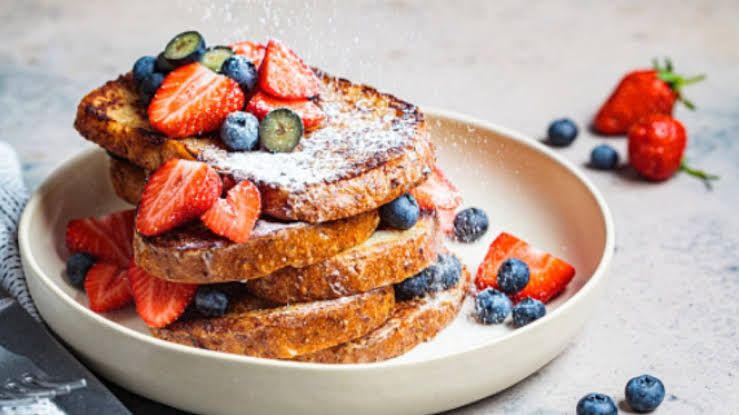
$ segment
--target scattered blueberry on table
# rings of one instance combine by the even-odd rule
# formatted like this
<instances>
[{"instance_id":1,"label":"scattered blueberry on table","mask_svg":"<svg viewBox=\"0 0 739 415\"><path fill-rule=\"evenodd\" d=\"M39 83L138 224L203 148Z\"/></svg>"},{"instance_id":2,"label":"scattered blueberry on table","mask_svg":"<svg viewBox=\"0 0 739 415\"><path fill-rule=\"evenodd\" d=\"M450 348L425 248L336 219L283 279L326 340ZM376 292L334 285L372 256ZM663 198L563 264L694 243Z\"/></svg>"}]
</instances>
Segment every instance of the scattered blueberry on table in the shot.
<instances>
[{"instance_id":1,"label":"scattered blueberry on table","mask_svg":"<svg viewBox=\"0 0 739 415\"><path fill-rule=\"evenodd\" d=\"M518 328L526 325L542 317L546 314L546 307L541 301L530 298L525 298L513 307L512 314L513 325Z\"/></svg>"},{"instance_id":2,"label":"scattered blueberry on table","mask_svg":"<svg viewBox=\"0 0 739 415\"><path fill-rule=\"evenodd\" d=\"M562 118L554 121L549 125L547 133L547 143L553 146L560 147L569 146L576 138L578 134L578 129L575 123L570 118Z\"/></svg>"},{"instance_id":3,"label":"scattered blueberry on table","mask_svg":"<svg viewBox=\"0 0 739 415\"><path fill-rule=\"evenodd\" d=\"M462 210L456 214L453 224L454 228L454 235L456 240L467 243L476 241L482 237L487 232L489 225L489 220L486 214L481 208L471 207Z\"/></svg>"},{"instance_id":4,"label":"scattered blueberry on table","mask_svg":"<svg viewBox=\"0 0 739 415\"><path fill-rule=\"evenodd\" d=\"M629 380L625 388L625 394L626 400L631 409L640 413L646 413L654 410L663 402L665 395L665 389L663 383L657 378L647 374L638 376Z\"/></svg>"},{"instance_id":5,"label":"scattered blueberry on table","mask_svg":"<svg viewBox=\"0 0 739 415\"><path fill-rule=\"evenodd\" d=\"M503 293L490 287L478 293L475 299L475 312L479 321L484 324L499 324L503 322L511 312L512 306L511 300Z\"/></svg>"},{"instance_id":6,"label":"scattered blueberry on table","mask_svg":"<svg viewBox=\"0 0 739 415\"><path fill-rule=\"evenodd\" d=\"M500 266L497 273L497 283L500 290L509 295L515 294L525 288L529 281L530 273L528 265L524 262L516 258L507 258Z\"/></svg>"},{"instance_id":7,"label":"scattered blueberry on table","mask_svg":"<svg viewBox=\"0 0 739 415\"><path fill-rule=\"evenodd\" d=\"M385 224L393 228L404 230L409 229L416 224L420 212L418 204L415 198L411 195L406 193L380 208L380 217Z\"/></svg>"},{"instance_id":8,"label":"scattered blueberry on table","mask_svg":"<svg viewBox=\"0 0 739 415\"><path fill-rule=\"evenodd\" d=\"M95 263L95 259L92 255L85 253L75 253L68 258L66 264L66 274L69 281L75 288L83 289L86 275L88 271Z\"/></svg>"},{"instance_id":9,"label":"scattered blueberry on table","mask_svg":"<svg viewBox=\"0 0 739 415\"><path fill-rule=\"evenodd\" d=\"M209 317L215 317L222 316L227 310L229 301L227 296L224 292L212 287L202 286L198 288L195 298L195 305L197 310L202 314Z\"/></svg>"},{"instance_id":10,"label":"scattered blueberry on table","mask_svg":"<svg viewBox=\"0 0 739 415\"><path fill-rule=\"evenodd\" d=\"M259 121L253 114L241 111L235 111L228 115L221 126L220 131L220 135L221 139L228 149L232 151L248 151L253 150L258 146L259 140Z\"/></svg>"},{"instance_id":11,"label":"scattered blueberry on table","mask_svg":"<svg viewBox=\"0 0 739 415\"><path fill-rule=\"evenodd\" d=\"M618 413L618 410L614 401L612 398L604 394L598 393L591 393L581 398L577 405L576 410L576 415L614 415Z\"/></svg>"},{"instance_id":12,"label":"scattered blueberry on table","mask_svg":"<svg viewBox=\"0 0 739 415\"><path fill-rule=\"evenodd\" d=\"M617 168L619 161L619 156L616 150L608 144L602 144L597 146L591 151L590 162L590 166L596 169L603 170L611 170Z\"/></svg>"}]
</instances>

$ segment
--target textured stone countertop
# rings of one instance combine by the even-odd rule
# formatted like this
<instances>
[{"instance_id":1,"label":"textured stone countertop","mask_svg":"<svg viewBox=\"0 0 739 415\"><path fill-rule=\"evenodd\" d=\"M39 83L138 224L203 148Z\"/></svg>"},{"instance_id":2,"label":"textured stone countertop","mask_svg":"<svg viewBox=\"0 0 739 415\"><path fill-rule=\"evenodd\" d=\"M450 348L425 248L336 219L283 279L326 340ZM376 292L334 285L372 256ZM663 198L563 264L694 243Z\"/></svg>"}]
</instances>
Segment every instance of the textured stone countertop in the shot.
<instances>
[{"instance_id":1,"label":"textured stone countertop","mask_svg":"<svg viewBox=\"0 0 739 415\"><path fill-rule=\"evenodd\" d=\"M617 251L610 268L607 293L590 321L563 354L534 375L506 391L458 410L462 414L572 414L577 400L588 391L603 391L621 400L626 379L648 371L665 381L669 395L659 414L727 414L739 411L739 315L739 3L734 0L705 2L569 1L524 2L513 1L363 2L325 1L229 1L214 7L213 0L160 2L132 0L117 2L0 0L0 135L19 150L29 187L34 187L66 158L89 146L71 127L76 105L85 92L130 67L136 57L156 51L173 34L187 28L198 28L210 39L265 38L268 34L284 39L312 63L347 77L376 85L410 101L456 111L501 124L538 139L551 119L569 115L585 130L595 110L625 70L647 65L654 56L670 56L684 74L708 73L708 80L685 91L700 109L693 113L679 107L676 113L689 130L689 162L722 176L710 192L697 180L681 175L663 184L644 183L630 173L616 174L586 171L604 195L613 212L617 231ZM583 166L593 146L604 141L616 145L623 157L624 139L601 139L584 130L573 146L560 153ZM125 398L140 413L155 413L152 406Z\"/></svg>"}]
</instances>

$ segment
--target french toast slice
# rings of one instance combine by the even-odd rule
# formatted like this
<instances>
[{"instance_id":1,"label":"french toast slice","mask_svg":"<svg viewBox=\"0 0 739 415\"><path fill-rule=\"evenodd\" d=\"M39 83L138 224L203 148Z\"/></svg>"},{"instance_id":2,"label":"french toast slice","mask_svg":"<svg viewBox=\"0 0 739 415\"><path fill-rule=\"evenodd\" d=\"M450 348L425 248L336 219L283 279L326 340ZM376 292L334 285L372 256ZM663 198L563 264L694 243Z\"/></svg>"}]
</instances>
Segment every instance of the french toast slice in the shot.
<instances>
[{"instance_id":1,"label":"french toast slice","mask_svg":"<svg viewBox=\"0 0 739 415\"><path fill-rule=\"evenodd\" d=\"M470 272L463 266L462 275L457 285L446 290L418 299L396 302L393 313L384 324L363 337L323 350L298 356L294 360L322 363L367 363L385 360L404 354L418 345L433 338L456 318L461 308L471 280Z\"/></svg>"},{"instance_id":2,"label":"french toast slice","mask_svg":"<svg viewBox=\"0 0 739 415\"><path fill-rule=\"evenodd\" d=\"M426 178L435 162L435 151L427 130L422 112L416 107L391 95L382 93L373 88L328 75L316 70L321 81L321 91L316 103L326 114L326 119L320 127L309 131L293 152L272 154L264 151L227 152L217 137L212 134L197 138L169 139L152 128L148 121L145 105L139 98L130 74L124 75L92 91L78 105L75 127L82 136L114 154L150 171L154 170L170 158L197 159L208 163L221 173L230 175L238 180L252 180L261 192L264 214L283 220L295 220L317 223L348 217L377 208L408 191Z\"/></svg>"},{"instance_id":3,"label":"french toast slice","mask_svg":"<svg viewBox=\"0 0 739 415\"><path fill-rule=\"evenodd\" d=\"M399 282L419 272L432 264L437 258L437 242L438 222L433 215L423 215L414 227L408 230L383 229L377 231L366 241L325 260L302 268L287 267L279 270L265 277L249 281L247 285L250 291L257 296L282 304L337 298L367 291Z\"/></svg>"},{"instance_id":4,"label":"french toast slice","mask_svg":"<svg viewBox=\"0 0 739 415\"><path fill-rule=\"evenodd\" d=\"M248 242L236 244L214 234L200 224L190 224L159 236L149 237L137 234L134 239L134 251L137 264L149 273L172 281L205 284L256 278L288 266L303 267L323 260L363 242L371 236L379 223L378 211L371 211L348 218L316 224L301 222L286 223L259 219ZM111 157L109 171L113 187L118 196L132 204L137 204L144 186L146 174L144 170L124 160Z\"/></svg>"},{"instance_id":5,"label":"french toast slice","mask_svg":"<svg viewBox=\"0 0 739 415\"><path fill-rule=\"evenodd\" d=\"M394 301L393 287L386 287L353 296L333 300L296 304L287 306L269 307L265 302L247 294L244 287L238 287L231 295L230 310L222 317L208 318L193 314L162 329L152 329L151 333L158 338L200 348L259 357L288 359L334 346L365 335L383 324L393 311Z\"/></svg>"}]
</instances>

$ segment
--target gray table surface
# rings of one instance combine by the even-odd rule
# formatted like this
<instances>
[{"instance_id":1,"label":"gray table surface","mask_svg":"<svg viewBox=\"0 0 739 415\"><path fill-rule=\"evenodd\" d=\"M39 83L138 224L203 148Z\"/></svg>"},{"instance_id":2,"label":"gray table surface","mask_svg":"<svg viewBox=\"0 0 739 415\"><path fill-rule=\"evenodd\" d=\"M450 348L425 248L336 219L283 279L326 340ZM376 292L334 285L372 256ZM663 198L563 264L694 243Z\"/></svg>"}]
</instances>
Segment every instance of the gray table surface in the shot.
<instances>
[{"instance_id":1,"label":"gray table surface","mask_svg":"<svg viewBox=\"0 0 739 415\"><path fill-rule=\"evenodd\" d=\"M735 413L739 408L739 342L737 337L739 273L739 6L737 1L690 2L586 1L519 2L515 1L409 1L375 2L313 1L207 1L185 0L166 2L131 0L119 2L0 0L0 139L10 141L20 152L28 185L34 189L61 161L89 146L71 127L77 102L85 92L129 68L136 57L158 51L172 34L186 28L198 28L209 39L265 38L268 34L284 39L312 63L354 80L365 81L413 102L461 112L516 129L532 137L541 137L550 119L569 115L585 130L595 110L626 69L644 66L655 56L671 56L683 73L708 73L708 80L686 91L700 108L694 114L680 107L676 113L690 131L687 155L692 163L722 176L710 192L699 182L683 175L661 185L642 182L631 173L615 174L586 171L604 195L613 212L617 230L617 252L609 271L608 291L588 325L561 356L517 386L457 411L466 414L500 413L571 414L578 399L589 391L603 391L621 400L626 379L647 371L665 380L669 396L659 413ZM625 140L600 138L584 130L574 145L560 153L583 166L593 145L606 141L623 152Z\"/></svg>"}]
</instances>

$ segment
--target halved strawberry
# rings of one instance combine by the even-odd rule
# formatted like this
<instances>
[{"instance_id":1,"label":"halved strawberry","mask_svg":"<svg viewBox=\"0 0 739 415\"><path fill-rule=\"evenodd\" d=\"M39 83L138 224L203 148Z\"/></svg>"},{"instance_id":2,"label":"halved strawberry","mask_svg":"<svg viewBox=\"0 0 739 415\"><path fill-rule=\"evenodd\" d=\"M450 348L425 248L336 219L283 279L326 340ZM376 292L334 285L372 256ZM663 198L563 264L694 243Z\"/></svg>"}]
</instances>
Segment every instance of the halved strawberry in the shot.
<instances>
[{"instance_id":1,"label":"halved strawberry","mask_svg":"<svg viewBox=\"0 0 739 415\"><path fill-rule=\"evenodd\" d=\"M318 78L311 68L293 51L280 41L271 39L268 44L259 72L260 76L259 83L260 88L273 96L285 99L293 99L308 98L318 95L320 88L320 83Z\"/></svg>"},{"instance_id":2,"label":"halved strawberry","mask_svg":"<svg viewBox=\"0 0 739 415\"><path fill-rule=\"evenodd\" d=\"M133 264L128 271L128 275L137 313L148 326L157 328L166 326L179 318L191 301L197 289L197 285L170 282L151 275Z\"/></svg>"},{"instance_id":3,"label":"halved strawberry","mask_svg":"<svg viewBox=\"0 0 739 415\"><path fill-rule=\"evenodd\" d=\"M528 265L530 273L529 283L523 290L511 297L516 302L528 297L547 302L562 291L575 275L575 269L568 263L548 253L539 250L510 234L503 232L493 241L485 258L478 270L476 278L476 286L481 290L489 287L497 288L497 275L498 269L504 260L510 258L515 258L524 262Z\"/></svg>"},{"instance_id":4,"label":"halved strawberry","mask_svg":"<svg viewBox=\"0 0 739 415\"><path fill-rule=\"evenodd\" d=\"M135 210L126 210L107 215L73 220L68 223L65 238L67 248L73 253L82 252L90 254L101 260L115 263L122 267L126 267L132 256L132 249L133 229Z\"/></svg>"},{"instance_id":5,"label":"halved strawberry","mask_svg":"<svg viewBox=\"0 0 739 415\"><path fill-rule=\"evenodd\" d=\"M235 54L246 56L258 69L265 55L266 46L260 43L251 41L242 41L230 45L233 50Z\"/></svg>"},{"instance_id":6,"label":"halved strawberry","mask_svg":"<svg viewBox=\"0 0 739 415\"><path fill-rule=\"evenodd\" d=\"M412 190L411 193L416 199L421 209L430 210L436 209L455 210L462 204L462 198L456 186L448 180L442 170L436 165L432 171L427 180Z\"/></svg>"},{"instance_id":7,"label":"halved strawberry","mask_svg":"<svg viewBox=\"0 0 739 415\"><path fill-rule=\"evenodd\" d=\"M157 235L197 218L212 206L220 196L222 189L222 182L216 171L208 165L201 162L178 159L172 159L165 163L149 177L143 190L136 220L136 229L142 234L149 236Z\"/></svg>"},{"instance_id":8,"label":"halved strawberry","mask_svg":"<svg viewBox=\"0 0 739 415\"><path fill-rule=\"evenodd\" d=\"M131 302L132 298L127 276L127 269L111 263L98 262L89 269L85 278L84 286L88 297L90 309L97 312L105 312L117 309L127 305Z\"/></svg>"},{"instance_id":9,"label":"halved strawberry","mask_svg":"<svg viewBox=\"0 0 739 415\"><path fill-rule=\"evenodd\" d=\"M255 115L260 121L271 111L278 108L285 107L293 110L301 117L305 129L310 129L320 125L326 116L322 109L313 102L307 99L287 100L273 97L259 90L249 101L246 107L246 111Z\"/></svg>"},{"instance_id":10,"label":"halved strawberry","mask_svg":"<svg viewBox=\"0 0 739 415\"><path fill-rule=\"evenodd\" d=\"M260 213L261 200L259 191L255 185L248 181L242 181L235 185L228 193L226 199L220 199L207 211L200 217L204 223L212 232L225 237L237 243L246 242L249 238Z\"/></svg>"},{"instance_id":11,"label":"halved strawberry","mask_svg":"<svg viewBox=\"0 0 739 415\"><path fill-rule=\"evenodd\" d=\"M195 62L178 68L168 74L154 96L148 108L149 121L153 127L170 137L177 138L188 137L205 133L218 129L228 114L243 108L245 101L245 96L237 82L223 75L218 74L199 63Z\"/></svg>"}]
</instances>

